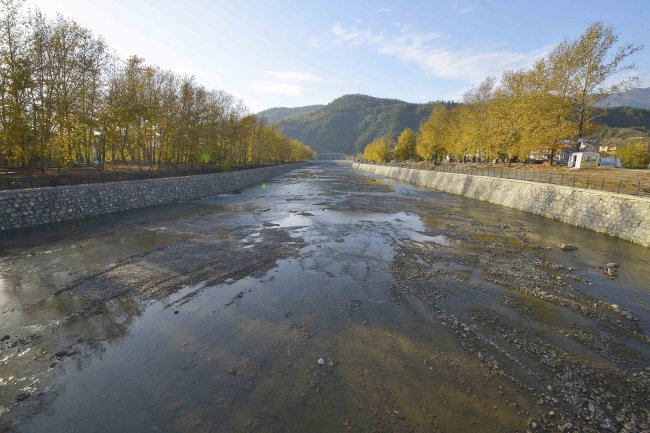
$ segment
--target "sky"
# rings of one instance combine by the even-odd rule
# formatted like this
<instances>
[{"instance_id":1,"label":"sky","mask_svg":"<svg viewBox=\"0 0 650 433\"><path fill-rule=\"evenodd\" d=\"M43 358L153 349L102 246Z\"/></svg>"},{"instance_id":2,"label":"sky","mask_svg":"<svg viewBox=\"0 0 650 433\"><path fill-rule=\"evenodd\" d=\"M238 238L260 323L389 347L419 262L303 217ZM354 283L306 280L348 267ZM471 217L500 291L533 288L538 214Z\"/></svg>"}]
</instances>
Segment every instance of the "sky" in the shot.
<instances>
[{"instance_id":1,"label":"sky","mask_svg":"<svg viewBox=\"0 0 650 433\"><path fill-rule=\"evenodd\" d=\"M254 112L273 107L290 107L327 103L344 94L358 93L417 102L437 100L460 100L462 94L488 76L498 77L505 69L518 69L530 65L564 39L578 37L593 21L600 20L615 27L623 41L647 46L632 58L643 87L650 86L650 0L609 1L601 0L483 0L423 1L281 0L27 0L28 7L38 7L51 19L58 13L76 21L104 38L120 57L141 56L150 64L195 77L197 82L211 89L223 89L237 97Z\"/></svg>"}]
</instances>

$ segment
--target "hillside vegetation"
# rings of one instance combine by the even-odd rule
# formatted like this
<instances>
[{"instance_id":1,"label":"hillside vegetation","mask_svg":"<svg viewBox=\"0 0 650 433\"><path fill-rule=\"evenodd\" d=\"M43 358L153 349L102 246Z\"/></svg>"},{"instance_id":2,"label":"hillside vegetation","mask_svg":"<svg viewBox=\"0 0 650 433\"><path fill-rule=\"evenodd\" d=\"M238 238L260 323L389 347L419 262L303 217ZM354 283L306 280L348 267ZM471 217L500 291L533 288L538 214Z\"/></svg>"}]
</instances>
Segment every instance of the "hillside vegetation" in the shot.
<instances>
[{"instance_id":1,"label":"hillside vegetation","mask_svg":"<svg viewBox=\"0 0 650 433\"><path fill-rule=\"evenodd\" d=\"M619 94L611 95L599 104L600 106L611 107L618 107L622 106L635 108L650 109L650 87L648 88L633 88Z\"/></svg>"},{"instance_id":2,"label":"hillside vegetation","mask_svg":"<svg viewBox=\"0 0 650 433\"><path fill-rule=\"evenodd\" d=\"M436 106L453 107L456 103L434 102L423 104L408 103L400 100L379 98L363 95L345 95L324 106L308 113L300 115L290 111L284 112L289 115L277 122L278 131L285 135L300 140L320 152L340 152L348 154L355 154L361 152L366 144L379 137L388 136L394 139L406 128L416 130ZM272 110L258 114L270 121L272 117L264 114ZM278 114L272 111L272 115Z\"/></svg>"}]
</instances>

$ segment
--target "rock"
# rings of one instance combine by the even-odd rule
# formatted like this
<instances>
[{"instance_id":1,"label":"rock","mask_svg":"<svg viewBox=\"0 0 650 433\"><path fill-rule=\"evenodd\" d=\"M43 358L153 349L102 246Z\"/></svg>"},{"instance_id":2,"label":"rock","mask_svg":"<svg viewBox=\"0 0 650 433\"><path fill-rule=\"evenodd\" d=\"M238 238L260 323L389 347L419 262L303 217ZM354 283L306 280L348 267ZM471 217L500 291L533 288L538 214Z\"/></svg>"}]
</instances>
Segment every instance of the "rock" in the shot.
<instances>
[{"instance_id":1,"label":"rock","mask_svg":"<svg viewBox=\"0 0 650 433\"><path fill-rule=\"evenodd\" d=\"M619 264L614 262L610 262L605 265L605 268L618 268L620 266Z\"/></svg>"},{"instance_id":2,"label":"rock","mask_svg":"<svg viewBox=\"0 0 650 433\"><path fill-rule=\"evenodd\" d=\"M319 358L317 362L319 366L323 366L325 365L325 361L324 358Z\"/></svg>"},{"instance_id":3,"label":"rock","mask_svg":"<svg viewBox=\"0 0 650 433\"><path fill-rule=\"evenodd\" d=\"M595 412L595 407L593 403L591 402L588 403L588 408L591 413Z\"/></svg>"},{"instance_id":4,"label":"rock","mask_svg":"<svg viewBox=\"0 0 650 433\"><path fill-rule=\"evenodd\" d=\"M4 335L0 340L1 341L9 340L11 338L10 335Z\"/></svg>"},{"instance_id":5,"label":"rock","mask_svg":"<svg viewBox=\"0 0 650 433\"><path fill-rule=\"evenodd\" d=\"M401 420L405 419L405 416L398 410L394 410L393 413L397 418Z\"/></svg>"},{"instance_id":6,"label":"rock","mask_svg":"<svg viewBox=\"0 0 650 433\"><path fill-rule=\"evenodd\" d=\"M232 192L232 194L240 194L241 192L241 190L239 189L234 189Z\"/></svg>"},{"instance_id":7,"label":"rock","mask_svg":"<svg viewBox=\"0 0 650 433\"><path fill-rule=\"evenodd\" d=\"M566 251L573 251L578 249L579 248L575 245L566 243L563 243L559 245L559 247L560 249Z\"/></svg>"},{"instance_id":8,"label":"rock","mask_svg":"<svg viewBox=\"0 0 650 433\"><path fill-rule=\"evenodd\" d=\"M613 268L607 268L606 271L607 276L611 279L615 278L616 276L616 270Z\"/></svg>"},{"instance_id":9,"label":"rock","mask_svg":"<svg viewBox=\"0 0 650 433\"><path fill-rule=\"evenodd\" d=\"M31 396L31 393L27 392L22 392L16 396L15 400L19 402L23 401L27 399Z\"/></svg>"}]
</instances>

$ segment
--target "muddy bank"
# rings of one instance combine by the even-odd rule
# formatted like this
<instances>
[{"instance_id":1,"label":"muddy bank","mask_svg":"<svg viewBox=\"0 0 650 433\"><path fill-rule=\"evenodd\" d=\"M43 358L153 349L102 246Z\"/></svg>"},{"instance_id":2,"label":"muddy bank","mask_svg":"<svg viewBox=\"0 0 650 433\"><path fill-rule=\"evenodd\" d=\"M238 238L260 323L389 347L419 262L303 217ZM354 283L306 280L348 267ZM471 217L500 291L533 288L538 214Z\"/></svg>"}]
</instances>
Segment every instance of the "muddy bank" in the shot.
<instances>
[{"instance_id":1,"label":"muddy bank","mask_svg":"<svg viewBox=\"0 0 650 433\"><path fill-rule=\"evenodd\" d=\"M125 216L63 233L56 230L3 244L0 258L1 320L10 338L0 342L0 416L4 430L21 432L160 431L326 432L537 431L647 431L650 347L647 339L650 298L644 279L650 269L650 256L645 248L524 213L364 175L346 167L322 165L281 176L268 184L230 195ZM607 261L619 261L618 275L612 280L601 271ZM579 249L562 252L556 245L569 238Z\"/></svg>"}]
</instances>

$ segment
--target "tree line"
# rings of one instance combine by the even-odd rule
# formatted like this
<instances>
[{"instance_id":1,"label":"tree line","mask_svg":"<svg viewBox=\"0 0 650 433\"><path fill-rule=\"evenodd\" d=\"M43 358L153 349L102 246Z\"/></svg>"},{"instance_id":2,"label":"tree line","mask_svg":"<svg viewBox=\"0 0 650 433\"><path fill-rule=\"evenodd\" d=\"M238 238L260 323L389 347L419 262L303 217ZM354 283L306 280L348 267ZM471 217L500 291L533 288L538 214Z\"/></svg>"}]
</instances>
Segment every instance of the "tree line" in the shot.
<instances>
[{"instance_id":1,"label":"tree line","mask_svg":"<svg viewBox=\"0 0 650 433\"><path fill-rule=\"evenodd\" d=\"M38 11L25 11L23 0L0 0L0 165L19 167L59 167L77 164L93 164L103 168L108 163L123 163L153 166L164 164L262 164L304 160L313 154L312 149L297 140L286 137L257 117L248 113L247 109L231 95L221 90L208 90L189 77L146 64L143 58L133 56L124 61L115 56L101 37L94 36L91 31L60 15L51 20Z\"/></svg>"},{"instance_id":2,"label":"tree line","mask_svg":"<svg viewBox=\"0 0 650 433\"><path fill-rule=\"evenodd\" d=\"M633 44L619 44L619 35L612 27L596 21L577 40L566 40L560 43L545 57L535 62L532 67L515 71L505 71L498 82L490 76L464 95L462 103L454 107L436 107L417 132L404 130L394 147L389 137L383 137L370 143L364 151L364 159L385 163L393 158L401 160L417 159L437 161L447 157L463 160L524 160L531 155L543 155L552 162L555 156L564 149L571 150L577 148L584 138L599 127L598 120L604 112L596 106L608 96L629 89L639 80L633 75L619 81L615 79L635 68L634 64L626 63L627 59L643 47Z\"/></svg>"}]
</instances>

